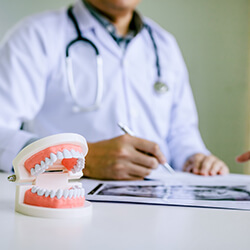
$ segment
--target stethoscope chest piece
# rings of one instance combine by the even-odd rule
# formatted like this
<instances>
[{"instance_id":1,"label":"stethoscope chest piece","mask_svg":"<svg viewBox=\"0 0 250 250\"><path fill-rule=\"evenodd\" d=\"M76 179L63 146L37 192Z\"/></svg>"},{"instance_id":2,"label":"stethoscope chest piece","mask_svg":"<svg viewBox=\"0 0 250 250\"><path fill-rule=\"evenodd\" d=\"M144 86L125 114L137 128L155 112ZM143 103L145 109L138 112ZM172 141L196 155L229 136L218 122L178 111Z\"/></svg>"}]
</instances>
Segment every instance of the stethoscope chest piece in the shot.
<instances>
[{"instance_id":1,"label":"stethoscope chest piece","mask_svg":"<svg viewBox=\"0 0 250 250\"><path fill-rule=\"evenodd\" d=\"M169 91L169 87L167 86L168 85L162 82L158 81L154 84L154 89L157 94L164 94Z\"/></svg>"}]
</instances>

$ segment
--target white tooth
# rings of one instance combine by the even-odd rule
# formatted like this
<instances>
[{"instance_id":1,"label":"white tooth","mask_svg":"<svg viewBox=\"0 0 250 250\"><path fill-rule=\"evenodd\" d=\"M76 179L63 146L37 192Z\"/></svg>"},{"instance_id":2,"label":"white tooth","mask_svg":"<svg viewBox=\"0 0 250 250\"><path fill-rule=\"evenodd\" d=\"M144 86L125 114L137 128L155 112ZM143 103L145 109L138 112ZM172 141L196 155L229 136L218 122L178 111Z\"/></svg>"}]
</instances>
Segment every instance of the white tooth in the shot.
<instances>
[{"instance_id":1,"label":"white tooth","mask_svg":"<svg viewBox=\"0 0 250 250\"><path fill-rule=\"evenodd\" d=\"M50 159L46 157L45 160L46 165L48 166L52 165L52 163Z\"/></svg>"},{"instance_id":2,"label":"white tooth","mask_svg":"<svg viewBox=\"0 0 250 250\"><path fill-rule=\"evenodd\" d=\"M84 167L80 166L78 168L78 172L80 172L83 168Z\"/></svg>"},{"instance_id":3,"label":"white tooth","mask_svg":"<svg viewBox=\"0 0 250 250\"><path fill-rule=\"evenodd\" d=\"M80 154L77 150L76 155L77 158L80 157Z\"/></svg>"},{"instance_id":4,"label":"white tooth","mask_svg":"<svg viewBox=\"0 0 250 250\"><path fill-rule=\"evenodd\" d=\"M74 173L79 172L79 168L75 165L73 169L71 169L75 171L74 172ZM73 172L73 171L72 171L72 172Z\"/></svg>"},{"instance_id":5,"label":"white tooth","mask_svg":"<svg viewBox=\"0 0 250 250\"><path fill-rule=\"evenodd\" d=\"M73 157L76 158L77 158L77 154L75 150L73 149L70 151Z\"/></svg>"},{"instance_id":6,"label":"white tooth","mask_svg":"<svg viewBox=\"0 0 250 250\"><path fill-rule=\"evenodd\" d=\"M79 161L78 161L76 165L76 170L79 171L83 169L84 167L84 163Z\"/></svg>"},{"instance_id":7,"label":"white tooth","mask_svg":"<svg viewBox=\"0 0 250 250\"><path fill-rule=\"evenodd\" d=\"M81 189L79 188L77 191L77 197L80 197L81 193Z\"/></svg>"},{"instance_id":8,"label":"white tooth","mask_svg":"<svg viewBox=\"0 0 250 250\"><path fill-rule=\"evenodd\" d=\"M37 174L38 175L43 173L44 171L45 173L45 169L41 169Z\"/></svg>"},{"instance_id":9,"label":"white tooth","mask_svg":"<svg viewBox=\"0 0 250 250\"><path fill-rule=\"evenodd\" d=\"M69 190L67 188L65 191L64 189L63 196L67 199L69 195Z\"/></svg>"},{"instance_id":10,"label":"white tooth","mask_svg":"<svg viewBox=\"0 0 250 250\"><path fill-rule=\"evenodd\" d=\"M80 153L81 158L85 158L84 157L83 153Z\"/></svg>"},{"instance_id":11,"label":"white tooth","mask_svg":"<svg viewBox=\"0 0 250 250\"><path fill-rule=\"evenodd\" d=\"M32 193L36 193L38 189L38 188L39 187L36 186L32 187L31 191Z\"/></svg>"},{"instance_id":12,"label":"white tooth","mask_svg":"<svg viewBox=\"0 0 250 250\"><path fill-rule=\"evenodd\" d=\"M83 187L81 190L81 197L84 197L85 193L85 191Z\"/></svg>"},{"instance_id":13,"label":"white tooth","mask_svg":"<svg viewBox=\"0 0 250 250\"><path fill-rule=\"evenodd\" d=\"M74 191L75 190L71 189L69 191L69 196L67 196L71 199L73 195Z\"/></svg>"},{"instance_id":14,"label":"white tooth","mask_svg":"<svg viewBox=\"0 0 250 250\"><path fill-rule=\"evenodd\" d=\"M45 169L46 165L44 161L41 161L40 166L41 164L41 169Z\"/></svg>"},{"instance_id":15,"label":"white tooth","mask_svg":"<svg viewBox=\"0 0 250 250\"><path fill-rule=\"evenodd\" d=\"M71 158L72 158L72 156L70 152L68 151L70 150L64 149L63 152L64 158L68 159Z\"/></svg>"},{"instance_id":16,"label":"white tooth","mask_svg":"<svg viewBox=\"0 0 250 250\"><path fill-rule=\"evenodd\" d=\"M43 171L40 165L38 164L36 164L35 167L35 172L34 170L35 173L33 174L37 175L43 172Z\"/></svg>"},{"instance_id":17,"label":"white tooth","mask_svg":"<svg viewBox=\"0 0 250 250\"><path fill-rule=\"evenodd\" d=\"M75 199L77 196L77 190L73 190L73 195Z\"/></svg>"},{"instance_id":18,"label":"white tooth","mask_svg":"<svg viewBox=\"0 0 250 250\"><path fill-rule=\"evenodd\" d=\"M80 161L79 164L80 167L83 168L85 164L85 161Z\"/></svg>"},{"instance_id":19,"label":"white tooth","mask_svg":"<svg viewBox=\"0 0 250 250\"><path fill-rule=\"evenodd\" d=\"M51 190L50 195L51 198L54 198L56 194L56 191L55 190Z\"/></svg>"},{"instance_id":20,"label":"white tooth","mask_svg":"<svg viewBox=\"0 0 250 250\"><path fill-rule=\"evenodd\" d=\"M31 175L35 175L35 169L33 168L31 168L30 173L31 171Z\"/></svg>"},{"instance_id":21,"label":"white tooth","mask_svg":"<svg viewBox=\"0 0 250 250\"><path fill-rule=\"evenodd\" d=\"M45 197L48 197L50 193L50 190L46 190L45 193Z\"/></svg>"},{"instance_id":22,"label":"white tooth","mask_svg":"<svg viewBox=\"0 0 250 250\"><path fill-rule=\"evenodd\" d=\"M85 162L82 158L78 158L77 163L77 164L81 165L84 165Z\"/></svg>"},{"instance_id":23,"label":"white tooth","mask_svg":"<svg viewBox=\"0 0 250 250\"><path fill-rule=\"evenodd\" d=\"M57 160L57 156L53 153L50 154L50 159L52 163L52 164L56 162Z\"/></svg>"},{"instance_id":24,"label":"white tooth","mask_svg":"<svg viewBox=\"0 0 250 250\"><path fill-rule=\"evenodd\" d=\"M79 158L78 157L77 165L80 166L84 166L85 162L83 159Z\"/></svg>"},{"instance_id":25,"label":"white tooth","mask_svg":"<svg viewBox=\"0 0 250 250\"><path fill-rule=\"evenodd\" d=\"M78 171L82 170L83 168L83 166L82 165L78 165L76 166Z\"/></svg>"},{"instance_id":26,"label":"white tooth","mask_svg":"<svg viewBox=\"0 0 250 250\"><path fill-rule=\"evenodd\" d=\"M63 194L63 190L62 189L58 189L56 193L57 198L60 199L61 198Z\"/></svg>"},{"instance_id":27,"label":"white tooth","mask_svg":"<svg viewBox=\"0 0 250 250\"><path fill-rule=\"evenodd\" d=\"M59 159L63 159L64 157L62 152L58 151L57 154L57 158Z\"/></svg>"},{"instance_id":28,"label":"white tooth","mask_svg":"<svg viewBox=\"0 0 250 250\"><path fill-rule=\"evenodd\" d=\"M41 167L39 164L36 164L35 167L35 172L36 172L40 171Z\"/></svg>"},{"instance_id":29,"label":"white tooth","mask_svg":"<svg viewBox=\"0 0 250 250\"><path fill-rule=\"evenodd\" d=\"M45 194L45 189L40 188L42 189L38 189L37 194L39 196L43 196L44 192Z\"/></svg>"},{"instance_id":30,"label":"white tooth","mask_svg":"<svg viewBox=\"0 0 250 250\"><path fill-rule=\"evenodd\" d=\"M36 175L39 174L43 173L45 171L46 167L46 165L44 161L41 161L41 165L37 164L35 167L37 166L37 171L35 168L36 174ZM38 168L39 165L39 170Z\"/></svg>"},{"instance_id":31,"label":"white tooth","mask_svg":"<svg viewBox=\"0 0 250 250\"><path fill-rule=\"evenodd\" d=\"M74 198L77 198L78 196L78 190L75 189L74 192Z\"/></svg>"}]
</instances>

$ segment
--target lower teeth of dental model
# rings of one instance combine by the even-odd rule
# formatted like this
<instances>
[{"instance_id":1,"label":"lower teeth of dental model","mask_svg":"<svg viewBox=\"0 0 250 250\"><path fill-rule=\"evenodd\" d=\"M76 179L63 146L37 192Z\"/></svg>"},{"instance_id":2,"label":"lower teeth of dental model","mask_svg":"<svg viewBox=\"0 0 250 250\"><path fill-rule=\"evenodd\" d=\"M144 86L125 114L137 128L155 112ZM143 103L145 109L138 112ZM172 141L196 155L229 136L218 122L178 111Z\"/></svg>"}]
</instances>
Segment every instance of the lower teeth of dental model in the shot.
<instances>
[{"instance_id":1,"label":"lower teeth of dental model","mask_svg":"<svg viewBox=\"0 0 250 250\"><path fill-rule=\"evenodd\" d=\"M63 190L64 189L53 190L49 190L35 186L33 188L32 186L31 192L35 194L35 193L39 196L43 196L48 197L49 195L51 199L52 198L56 197L60 200L63 196L65 199L69 198L71 199L72 197L77 198L83 198L85 194L85 192L84 188L83 188L76 186L71 189L67 189Z\"/></svg>"}]
</instances>

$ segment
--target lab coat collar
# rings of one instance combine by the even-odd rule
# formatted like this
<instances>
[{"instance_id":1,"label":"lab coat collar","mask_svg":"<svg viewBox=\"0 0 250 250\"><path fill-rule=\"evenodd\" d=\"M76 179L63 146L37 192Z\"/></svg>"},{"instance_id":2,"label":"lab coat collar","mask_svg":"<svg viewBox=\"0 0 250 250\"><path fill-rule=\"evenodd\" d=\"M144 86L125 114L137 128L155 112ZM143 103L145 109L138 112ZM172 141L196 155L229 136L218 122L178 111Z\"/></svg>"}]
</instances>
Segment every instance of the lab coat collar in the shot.
<instances>
[{"instance_id":1,"label":"lab coat collar","mask_svg":"<svg viewBox=\"0 0 250 250\"><path fill-rule=\"evenodd\" d=\"M78 0L74 6L73 10L78 22L81 31L83 35L83 37L87 30L88 31L93 31L100 43L113 54L116 56L121 57L123 56L123 51L110 35L100 23L93 17L84 4L82 0Z\"/></svg>"},{"instance_id":2,"label":"lab coat collar","mask_svg":"<svg viewBox=\"0 0 250 250\"><path fill-rule=\"evenodd\" d=\"M83 31L90 30L95 28L97 23L95 19L93 18L91 14L85 6L82 0L78 0L74 5L73 9L74 15L75 15L79 26L82 32Z\"/></svg>"}]
</instances>

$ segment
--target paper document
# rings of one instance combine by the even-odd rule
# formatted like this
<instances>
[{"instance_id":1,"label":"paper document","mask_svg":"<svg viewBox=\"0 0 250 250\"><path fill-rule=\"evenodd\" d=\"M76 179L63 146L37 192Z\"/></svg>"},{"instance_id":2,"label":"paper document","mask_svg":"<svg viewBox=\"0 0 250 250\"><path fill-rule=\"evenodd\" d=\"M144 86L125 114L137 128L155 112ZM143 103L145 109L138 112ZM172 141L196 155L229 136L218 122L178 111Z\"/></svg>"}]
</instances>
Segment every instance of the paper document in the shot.
<instances>
[{"instance_id":1,"label":"paper document","mask_svg":"<svg viewBox=\"0 0 250 250\"><path fill-rule=\"evenodd\" d=\"M209 177L198 176L186 173L178 173L174 175L165 176L164 178L156 180L134 181L106 181L83 179L83 185L86 191L86 199L92 201L120 202L162 205L190 206L216 208L233 209L250 210L250 176L242 175L233 175Z\"/></svg>"}]
</instances>

